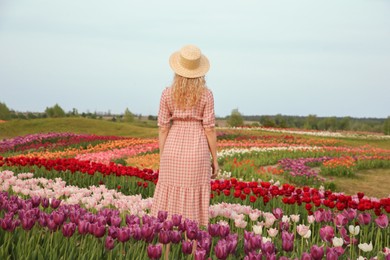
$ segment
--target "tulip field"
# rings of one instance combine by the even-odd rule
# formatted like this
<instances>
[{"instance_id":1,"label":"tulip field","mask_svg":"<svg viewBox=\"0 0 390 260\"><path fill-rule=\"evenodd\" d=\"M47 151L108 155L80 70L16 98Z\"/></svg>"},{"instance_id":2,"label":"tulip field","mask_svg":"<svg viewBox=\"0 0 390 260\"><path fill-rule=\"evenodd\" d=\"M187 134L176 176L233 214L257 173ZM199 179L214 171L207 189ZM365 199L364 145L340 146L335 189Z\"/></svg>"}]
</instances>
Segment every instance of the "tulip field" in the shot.
<instances>
[{"instance_id":1,"label":"tulip field","mask_svg":"<svg viewBox=\"0 0 390 260\"><path fill-rule=\"evenodd\" d=\"M166 212L159 212L158 216L150 216L155 185L158 181L159 155L157 138L142 138L66 133L52 133L32 134L0 140L0 259L164 259L166 254L171 259L364 259L390 259L390 187L386 196L378 197L366 196L366 189L350 194L339 191L332 180L339 177L354 179L359 171L367 169L390 169L390 147L371 145L390 141L387 136L354 133L339 133L252 128L218 128L218 159L221 171L216 179L211 180L210 224L204 227L179 215L168 217ZM366 145L353 145L355 139L359 144L367 140Z\"/></svg>"}]
</instances>

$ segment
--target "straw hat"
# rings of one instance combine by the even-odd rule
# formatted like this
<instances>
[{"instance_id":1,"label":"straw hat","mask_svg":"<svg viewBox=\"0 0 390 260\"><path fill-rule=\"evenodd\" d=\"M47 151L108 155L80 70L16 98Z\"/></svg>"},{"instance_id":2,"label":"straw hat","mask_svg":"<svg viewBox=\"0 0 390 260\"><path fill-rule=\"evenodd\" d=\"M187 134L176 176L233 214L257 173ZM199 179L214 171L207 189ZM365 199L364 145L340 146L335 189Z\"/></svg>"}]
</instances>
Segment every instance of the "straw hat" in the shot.
<instances>
[{"instance_id":1,"label":"straw hat","mask_svg":"<svg viewBox=\"0 0 390 260\"><path fill-rule=\"evenodd\" d=\"M171 55L169 60L170 66L176 74L184 77L191 78L195 78L203 76L206 74L210 67L208 59L202 54L199 48L193 45L185 45L181 50L176 52Z\"/></svg>"}]
</instances>

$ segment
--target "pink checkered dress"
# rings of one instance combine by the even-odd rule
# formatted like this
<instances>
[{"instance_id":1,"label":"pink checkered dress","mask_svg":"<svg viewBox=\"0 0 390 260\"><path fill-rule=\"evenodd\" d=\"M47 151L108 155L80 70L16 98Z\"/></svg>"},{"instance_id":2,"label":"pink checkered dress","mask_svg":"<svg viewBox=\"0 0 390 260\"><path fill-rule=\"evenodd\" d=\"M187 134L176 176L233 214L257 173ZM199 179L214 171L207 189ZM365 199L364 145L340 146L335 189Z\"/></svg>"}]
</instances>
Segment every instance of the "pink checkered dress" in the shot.
<instances>
[{"instance_id":1,"label":"pink checkered dress","mask_svg":"<svg viewBox=\"0 0 390 260\"><path fill-rule=\"evenodd\" d=\"M167 88L162 92L158 117L158 125L166 127L172 123L165 143L163 152L161 156L160 163L159 179L155 190L152 209L151 210L152 215L156 215L159 210L167 211L169 216L173 214L181 214L183 219L188 218L197 221L199 225L204 226L208 224L209 220L210 182L211 168L210 154L207 139L203 128L215 127L214 102L213 95L211 91L207 89L196 106L188 110L184 110L175 109L171 92L172 88Z\"/></svg>"}]
</instances>

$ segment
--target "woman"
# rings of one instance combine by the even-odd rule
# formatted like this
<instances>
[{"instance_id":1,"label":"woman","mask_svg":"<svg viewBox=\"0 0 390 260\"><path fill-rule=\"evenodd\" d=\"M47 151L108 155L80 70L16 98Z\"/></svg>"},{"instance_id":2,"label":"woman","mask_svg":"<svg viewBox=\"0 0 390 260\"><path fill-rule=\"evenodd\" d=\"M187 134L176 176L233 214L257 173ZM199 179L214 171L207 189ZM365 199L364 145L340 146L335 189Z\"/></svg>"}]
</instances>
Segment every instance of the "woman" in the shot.
<instances>
[{"instance_id":1,"label":"woman","mask_svg":"<svg viewBox=\"0 0 390 260\"><path fill-rule=\"evenodd\" d=\"M212 92L206 86L205 75L209 68L208 60L195 45L186 45L179 51L172 54L170 58L170 65L175 74L172 86L167 88L162 92L158 117L159 135L160 161L159 179L155 190L152 210L152 215L157 215L158 211L167 211L169 216L176 214L182 215L183 219L187 218L195 221L201 226L207 226L209 219L210 178L215 176L218 171L215 124L214 103Z\"/></svg>"}]
</instances>

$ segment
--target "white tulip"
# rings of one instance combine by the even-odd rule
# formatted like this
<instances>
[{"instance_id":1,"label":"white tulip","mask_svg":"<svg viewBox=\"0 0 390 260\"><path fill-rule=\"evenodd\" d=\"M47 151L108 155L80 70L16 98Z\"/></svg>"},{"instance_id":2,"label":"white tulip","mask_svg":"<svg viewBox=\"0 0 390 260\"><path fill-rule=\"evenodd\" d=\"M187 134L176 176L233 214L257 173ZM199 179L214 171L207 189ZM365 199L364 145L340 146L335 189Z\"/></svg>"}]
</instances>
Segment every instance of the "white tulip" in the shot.
<instances>
[{"instance_id":1,"label":"white tulip","mask_svg":"<svg viewBox=\"0 0 390 260\"><path fill-rule=\"evenodd\" d=\"M261 235L262 233L262 226L260 225L255 225L251 228L253 228L253 232L257 235Z\"/></svg>"},{"instance_id":2,"label":"white tulip","mask_svg":"<svg viewBox=\"0 0 390 260\"><path fill-rule=\"evenodd\" d=\"M368 252L372 251L373 247L372 242L370 242L370 244L365 243L361 244L358 245L359 249L360 249L364 252Z\"/></svg>"},{"instance_id":3,"label":"white tulip","mask_svg":"<svg viewBox=\"0 0 390 260\"><path fill-rule=\"evenodd\" d=\"M336 247L341 247L344 243L343 238L334 237L332 240L333 246Z\"/></svg>"},{"instance_id":4,"label":"white tulip","mask_svg":"<svg viewBox=\"0 0 390 260\"><path fill-rule=\"evenodd\" d=\"M306 239L310 238L311 234L311 230L307 230L309 231L302 237Z\"/></svg>"},{"instance_id":5,"label":"white tulip","mask_svg":"<svg viewBox=\"0 0 390 260\"><path fill-rule=\"evenodd\" d=\"M270 237L275 237L278 233L278 229L274 228L269 228L271 229L267 229L269 230L267 231Z\"/></svg>"},{"instance_id":6,"label":"white tulip","mask_svg":"<svg viewBox=\"0 0 390 260\"><path fill-rule=\"evenodd\" d=\"M353 236L354 234L354 236L359 234L360 230L360 226L357 226L349 225L349 231Z\"/></svg>"},{"instance_id":7,"label":"white tulip","mask_svg":"<svg viewBox=\"0 0 390 260\"><path fill-rule=\"evenodd\" d=\"M262 243L265 244L267 242L272 242L272 239L268 237L262 237Z\"/></svg>"},{"instance_id":8,"label":"white tulip","mask_svg":"<svg viewBox=\"0 0 390 260\"><path fill-rule=\"evenodd\" d=\"M289 223L290 222L290 218L288 216L284 215L282 218L282 222L286 222Z\"/></svg>"},{"instance_id":9,"label":"white tulip","mask_svg":"<svg viewBox=\"0 0 390 260\"><path fill-rule=\"evenodd\" d=\"M300 219L300 215L296 214L298 215L293 214L291 215L290 216L291 219L293 221L291 222L298 223Z\"/></svg>"}]
</instances>

